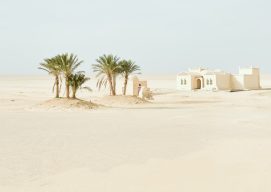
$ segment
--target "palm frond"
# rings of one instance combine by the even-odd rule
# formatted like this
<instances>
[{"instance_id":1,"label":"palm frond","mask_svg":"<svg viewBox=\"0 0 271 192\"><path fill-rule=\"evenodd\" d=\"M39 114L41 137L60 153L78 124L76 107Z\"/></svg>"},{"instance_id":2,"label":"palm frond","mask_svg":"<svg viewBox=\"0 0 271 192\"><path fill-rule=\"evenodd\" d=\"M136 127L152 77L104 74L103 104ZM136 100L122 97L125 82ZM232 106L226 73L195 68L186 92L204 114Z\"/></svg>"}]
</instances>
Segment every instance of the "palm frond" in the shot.
<instances>
[{"instance_id":1,"label":"palm frond","mask_svg":"<svg viewBox=\"0 0 271 192\"><path fill-rule=\"evenodd\" d=\"M119 63L120 58L111 54L107 55L104 54L97 59L96 60L96 64L93 64L92 67L94 73L96 73L96 78L98 78L96 86L97 86L99 90L100 90L102 86L107 87L107 84L112 83L113 83L113 79L111 78L115 78L120 72ZM110 85L110 89L114 88L116 86ZM111 92L115 92L115 90L111 90Z\"/></svg>"}]
</instances>

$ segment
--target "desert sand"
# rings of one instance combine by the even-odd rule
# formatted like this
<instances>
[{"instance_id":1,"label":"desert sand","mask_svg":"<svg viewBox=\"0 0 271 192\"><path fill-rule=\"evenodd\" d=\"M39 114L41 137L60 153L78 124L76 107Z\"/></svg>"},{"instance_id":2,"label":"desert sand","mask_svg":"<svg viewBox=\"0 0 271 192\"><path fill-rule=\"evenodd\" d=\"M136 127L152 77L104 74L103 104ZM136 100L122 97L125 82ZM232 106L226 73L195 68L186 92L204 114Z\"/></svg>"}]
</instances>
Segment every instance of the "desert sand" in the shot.
<instances>
[{"instance_id":1,"label":"desert sand","mask_svg":"<svg viewBox=\"0 0 271 192\"><path fill-rule=\"evenodd\" d=\"M209 92L201 91L183 92L175 90L175 75L170 76L151 76L145 77L149 82L149 86L154 93L154 101L144 102L130 97L126 98L120 97L113 98L106 96L107 92L103 90L99 92L95 87L95 80L91 80L88 85L93 88L93 92L82 91L78 93L79 98L89 102L95 103L95 107L82 108L80 103L59 102L51 99L53 95L51 90L52 78L45 76L0 76L0 191L7 192L159 192L242 192L271 192L271 89L271 79L268 75L262 77L263 90L257 91L227 92Z\"/></svg>"}]
</instances>

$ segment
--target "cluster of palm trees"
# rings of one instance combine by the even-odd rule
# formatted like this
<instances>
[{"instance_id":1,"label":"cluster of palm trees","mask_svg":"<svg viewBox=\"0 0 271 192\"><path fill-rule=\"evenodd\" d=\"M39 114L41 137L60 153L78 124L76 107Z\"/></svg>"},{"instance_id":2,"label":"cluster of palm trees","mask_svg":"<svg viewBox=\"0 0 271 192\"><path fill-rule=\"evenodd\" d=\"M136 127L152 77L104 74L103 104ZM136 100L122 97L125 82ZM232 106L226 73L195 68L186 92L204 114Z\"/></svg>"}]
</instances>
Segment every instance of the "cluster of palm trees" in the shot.
<instances>
[{"instance_id":1,"label":"cluster of palm trees","mask_svg":"<svg viewBox=\"0 0 271 192\"><path fill-rule=\"evenodd\" d=\"M75 99L77 91L82 88L92 90L88 87L83 87L83 84L91 79L86 76L84 71L75 71L84 61L79 60L77 56L73 54L66 53L55 56L51 58L44 59L44 60L40 65L39 69L47 71L50 75L54 76L55 81L54 83L53 90L56 94L55 97L59 99L62 82L63 77L65 80L65 87L66 97ZM97 86L99 89L103 86L106 87L109 83L110 91L110 95L116 96L116 84L117 78L120 74L124 79L124 85L122 94L126 95L127 86L129 78L131 74L140 72L140 67L130 60L120 59L119 57L112 55L104 55L99 57L96 61L97 63L92 65L93 69L98 79ZM69 95L72 90L72 96Z\"/></svg>"},{"instance_id":2,"label":"cluster of palm trees","mask_svg":"<svg viewBox=\"0 0 271 192\"><path fill-rule=\"evenodd\" d=\"M81 88L85 88L90 90L90 88L86 87L82 87L83 84L89 80L89 79L84 73L84 71L80 71L76 72L76 69L84 62L80 60L79 60L77 56L73 54L71 54L65 53L67 54L62 54L55 56L51 58L44 59L44 60L40 65L39 69L47 71L50 75L54 76L55 80L53 88L53 90L56 94L55 97L58 98L60 97L61 83L63 77L65 80L65 88L66 96L67 98L71 98L70 93L70 89L72 92L72 98L75 99L77 91Z\"/></svg>"},{"instance_id":3,"label":"cluster of palm trees","mask_svg":"<svg viewBox=\"0 0 271 192\"><path fill-rule=\"evenodd\" d=\"M120 59L119 57L112 55L104 55L99 57L96 61L97 63L92 65L93 69L93 70L96 74L97 79L98 77L97 86L99 89L103 86L107 87L108 83L109 85L110 91L110 95L115 96L116 94L116 84L117 78L120 74L124 79L124 85L122 95L126 95L128 81L131 74L140 72L140 67L137 65L131 60Z\"/></svg>"}]
</instances>

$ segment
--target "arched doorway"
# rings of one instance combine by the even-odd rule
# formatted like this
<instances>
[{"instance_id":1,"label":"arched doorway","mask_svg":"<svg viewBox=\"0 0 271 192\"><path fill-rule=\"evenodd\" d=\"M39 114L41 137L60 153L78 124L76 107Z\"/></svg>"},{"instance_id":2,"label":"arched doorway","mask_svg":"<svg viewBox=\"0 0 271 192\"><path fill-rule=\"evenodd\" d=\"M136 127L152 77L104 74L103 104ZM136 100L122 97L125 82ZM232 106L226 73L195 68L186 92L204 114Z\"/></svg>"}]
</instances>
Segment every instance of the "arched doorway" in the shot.
<instances>
[{"instance_id":1,"label":"arched doorway","mask_svg":"<svg viewBox=\"0 0 271 192\"><path fill-rule=\"evenodd\" d=\"M196 86L197 84L196 89L201 89L202 88L202 84L201 79L197 79L196 84Z\"/></svg>"}]
</instances>

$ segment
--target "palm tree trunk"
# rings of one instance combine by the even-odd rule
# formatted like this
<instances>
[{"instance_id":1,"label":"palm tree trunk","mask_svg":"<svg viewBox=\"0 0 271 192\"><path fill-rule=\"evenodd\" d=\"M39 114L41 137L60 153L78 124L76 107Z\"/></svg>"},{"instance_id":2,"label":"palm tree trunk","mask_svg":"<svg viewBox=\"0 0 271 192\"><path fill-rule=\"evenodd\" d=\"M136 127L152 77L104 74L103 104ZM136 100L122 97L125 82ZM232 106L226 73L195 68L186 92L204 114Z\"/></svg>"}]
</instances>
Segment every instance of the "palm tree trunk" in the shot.
<instances>
[{"instance_id":1,"label":"palm tree trunk","mask_svg":"<svg viewBox=\"0 0 271 192\"><path fill-rule=\"evenodd\" d=\"M117 95L116 94L116 78L114 74L112 82L113 86L113 96Z\"/></svg>"},{"instance_id":2,"label":"palm tree trunk","mask_svg":"<svg viewBox=\"0 0 271 192\"><path fill-rule=\"evenodd\" d=\"M68 81L68 77L66 77L66 84L65 82L66 86L66 97L69 98L70 98L70 86Z\"/></svg>"},{"instance_id":3,"label":"palm tree trunk","mask_svg":"<svg viewBox=\"0 0 271 192\"><path fill-rule=\"evenodd\" d=\"M110 86L110 94L114 96L116 95L115 92L113 83L113 79L112 78L109 74L108 79Z\"/></svg>"},{"instance_id":4,"label":"palm tree trunk","mask_svg":"<svg viewBox=\"0 0 271 192\"><path fill-rule=\"evenodd\" d=\"M111 77L112 91L111 92L113 96L116 95L116 91L115 86L116 88L116 84L115 81L116 83L115 79L115 75L113 75L115 74L111 75Z\"/></svg>"},{"instance_id":5,"label":"palm tree trunk","mask_svg":"<svg viewBox=\"0 0 271 192\"><path fill-rule=\"evenodd\" d=\"M57 75L56 74L55 79L56 93L56 98L59 98L59 91L60 93L59 86L59 76Z\"/></svg>"},{"instance_id":6,"label":"palm tree trunk","mask_svg":"<svg viewBox=\"0 0 271 192\"><path fill-rule=\"evenodd\" d=\"M72 98L75 99L76 99L76 88L74 86L72 89L73 94L72 92Z\"/></svg>"},{"instance_id":7,"label":"palm tree trunk","mask_svg":"<svg viewBox=\"0 0 271 192\"><path fill-rule=\"evenodd\" d=\"M113 87L115 95L114 93L115 96L116 94L116 75L114 73L113 78Z\"/></svg>"},{"instance_id":8,"label":"palm tree trunk","mask_svg":"<svg viewBox=\"0 0 271 192\"><path fill-rule=\"evenodd\" d=\"M123 95L126 95L126 91L128 82L128 76L126 74L125 78L124 85Z\"/></svg>"}]
</instances>

